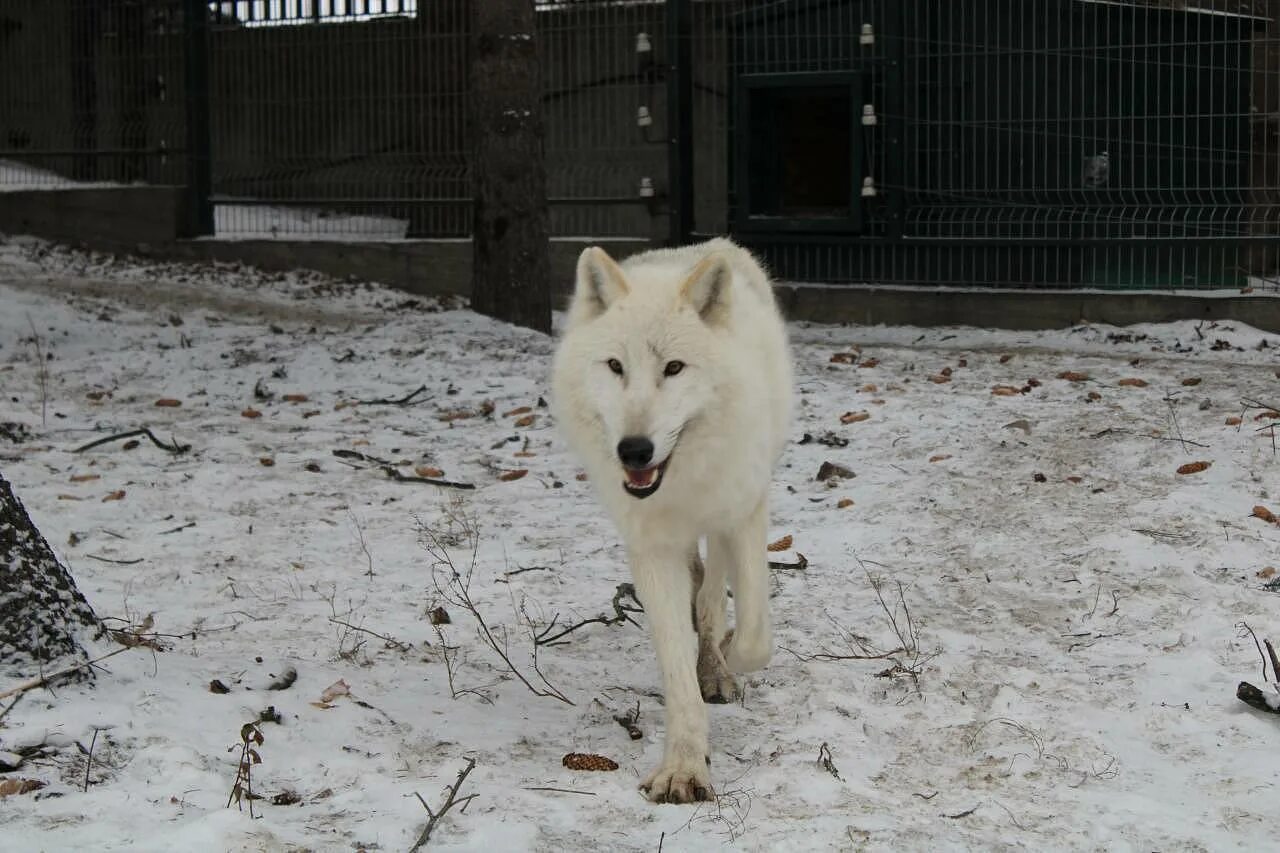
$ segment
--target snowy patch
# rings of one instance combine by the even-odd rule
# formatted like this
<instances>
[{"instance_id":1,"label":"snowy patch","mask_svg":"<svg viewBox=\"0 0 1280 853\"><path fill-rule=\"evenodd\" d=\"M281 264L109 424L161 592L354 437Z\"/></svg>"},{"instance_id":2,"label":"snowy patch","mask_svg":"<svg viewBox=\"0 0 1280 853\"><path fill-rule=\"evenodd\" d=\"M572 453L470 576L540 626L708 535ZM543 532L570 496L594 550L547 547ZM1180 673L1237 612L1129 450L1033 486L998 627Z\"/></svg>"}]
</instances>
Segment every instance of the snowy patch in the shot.
<instances>
[{"instance_id":1,"label":"snowy patch","mask_svg":"<svg viewBox=\"0 0 1280 853\"><path fill-rule=\"evenodd\" d=\"M628 575L616 535L572 463L543 406L552 341L427 299L309 274L271 275L236 266L146 265L15 238L0 243L0 370L2 470L100 615L125 628L151 617L164 651L141 648L111 658L96 685L30 693L0 721L0 752L27 754L19 773L48 787L4 799L5 844L15 849L181 850L408 849L435 809L470 757L477 761L459 796L477 796L439 821L431 845L488 850L665 850L1270 849L1276 720L1235 700L1236 683L1259 678L1259 654L1238 623L1277 638L1277 600L1265 583L1280 551L1280 527L1250 515L1255 504L1280 510L1269 417L1242 400L1280 403L1275 337L1236 323L1077 328L1049 333L792 325L800 396L794 436L776 480L771 540L790 535L789 548L773 553L777 653L737 705L711 707L713 805L649 806L635 787L661 753L660 681L646 631L625 620L587 624L531 656L530 633L616 614L611 602ZM444 599L453 574L423 547L424 528L470 584L469 595L515 666L538 689L545 679L574 703L536 697L507 671L466 610ZM241 726L262 716L254 814L226 806L239 763ZM77 453L84 443L142 427L193 447L186 454L117 440ZM570 771L561 758L576 751L616 760L616 771ZM44 400L29 322L48 356ZM854 476L814 479L825 461ZM286 689L265 690L291 666L297 677ZM84 754L99 729L86 793ZM1195 460L1212 463L1198 474L1175 473ZM452 622L431 624L440 605Z\"/></svg>"}]
</instances>

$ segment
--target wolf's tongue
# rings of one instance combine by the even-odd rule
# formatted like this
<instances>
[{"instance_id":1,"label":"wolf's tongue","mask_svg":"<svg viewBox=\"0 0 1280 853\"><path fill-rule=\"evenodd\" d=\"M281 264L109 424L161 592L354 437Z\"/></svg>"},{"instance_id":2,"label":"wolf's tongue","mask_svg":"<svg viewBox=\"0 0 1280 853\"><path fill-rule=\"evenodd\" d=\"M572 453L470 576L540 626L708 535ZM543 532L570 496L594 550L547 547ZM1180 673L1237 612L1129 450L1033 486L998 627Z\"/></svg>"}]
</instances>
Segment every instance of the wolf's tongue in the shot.
<instances>
[{"instance_id":1,"label":"wolf's tongue","mask_svg":"<svg viewBox=\"0 0 1280 853\"><path fill-rule=\"evenodd\" d=\"M650 485L654 477L657 466L641 470L627 469L626 473L627 478L632 485L640 487L644 487Z\"/></svg>"}]
</instances>

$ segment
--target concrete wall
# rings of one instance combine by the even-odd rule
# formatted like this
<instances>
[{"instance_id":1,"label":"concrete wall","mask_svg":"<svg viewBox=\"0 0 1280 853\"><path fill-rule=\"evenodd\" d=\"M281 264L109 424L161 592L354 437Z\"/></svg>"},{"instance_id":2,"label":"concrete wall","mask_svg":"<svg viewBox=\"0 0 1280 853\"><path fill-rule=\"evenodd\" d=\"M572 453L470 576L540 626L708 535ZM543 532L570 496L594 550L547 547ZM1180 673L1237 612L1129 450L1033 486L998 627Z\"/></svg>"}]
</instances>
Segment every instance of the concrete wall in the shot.
<instances>
[{"instance_id":1,"label":"concrete wall","mask_svg":"<svg viewBox=\"0 0 1280 853\"><path fill-rule=\"evenodd\" d=\"M177 239L186 191L171 186L122 189L19 192L0 194L0 233L28 233L91 249L176 260L240 262L271 270L312 269L335 276L382 282L415 295L467 295L471 276L470 240L436 240L354 243L280 240L238 241ZM1280 296L1189 296L1147 292L1107 293L1070 291L952 290L929 288L798 285L782 283L776 287L780 303L789 318L822 323L961 325L1015 329L1065 328L1082 321L1120 325L1188 319L1236 320L1280 335ZM571 291L576 257L591 240L558 238L551 243L553 288L560 306ZM600 243L619 260L651 246L643 240L614 240Z\"/></svg>"}]
</instances>

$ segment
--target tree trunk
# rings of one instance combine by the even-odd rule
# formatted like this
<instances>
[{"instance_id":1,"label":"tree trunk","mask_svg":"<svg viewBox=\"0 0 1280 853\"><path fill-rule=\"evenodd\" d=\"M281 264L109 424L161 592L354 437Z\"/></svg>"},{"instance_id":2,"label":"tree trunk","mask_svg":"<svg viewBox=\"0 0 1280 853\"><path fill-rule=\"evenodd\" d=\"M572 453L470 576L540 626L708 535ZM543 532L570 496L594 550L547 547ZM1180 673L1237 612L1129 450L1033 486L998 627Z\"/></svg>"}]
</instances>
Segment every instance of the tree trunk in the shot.
<instances>
[{"instance_id":1,"label":"tree trunk","mask_svg":"<svg viewBox=\"0 0 1280 853\"><path fill-rule=\"evenodd\" d=\"M95 639L103 633L102 625L66 570L59 562L45 539L35 527L7 481L0 475L0 673L14 677L30 677L57 664L71 664L88 659L81 641L86 634Z\"/></svg>"},{"instance_id":2,"label":"tree trunk","mask_svg":"<svg viewBox=\"0 0 1280 853\"><path fill-rule=\"evenodd\" d=\"M472 0L471 136L473 204L473 257L472 308L477 311L508 322L550 333L551 327L549 232L540 84L532 0Z\"/></svg>"}]
</instances>

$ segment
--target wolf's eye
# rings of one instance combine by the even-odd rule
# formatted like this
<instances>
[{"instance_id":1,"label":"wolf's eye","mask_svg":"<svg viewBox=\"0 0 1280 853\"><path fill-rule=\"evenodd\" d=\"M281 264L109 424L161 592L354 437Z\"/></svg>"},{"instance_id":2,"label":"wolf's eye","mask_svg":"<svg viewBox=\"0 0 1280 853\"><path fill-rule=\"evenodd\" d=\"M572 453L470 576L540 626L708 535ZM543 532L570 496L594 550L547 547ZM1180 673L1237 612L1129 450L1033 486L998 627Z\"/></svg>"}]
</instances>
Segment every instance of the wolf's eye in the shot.
<instances>
[{"instance_id":1,"label":"wolf's eye","mask_svg":"<svg viewBox=\"0 0 1280 853\"><path fill-rule=\"evenodd\" d=\"M621 376L624 372L621 362L615 358L612 358L607 361L607 365L614 374Z\"/></svg>"},{"instance_id":2,"label":"wolf's eye","mask_svg":"<svg viewBox=\"0 0 1280 853\"><path fill-rule=\"evenodd\" d=\"M683 370L685 366L684 362L675 360L666 363L664 370L664 376L669 377L675 376Z\"/></svg>"}]
</instances>

